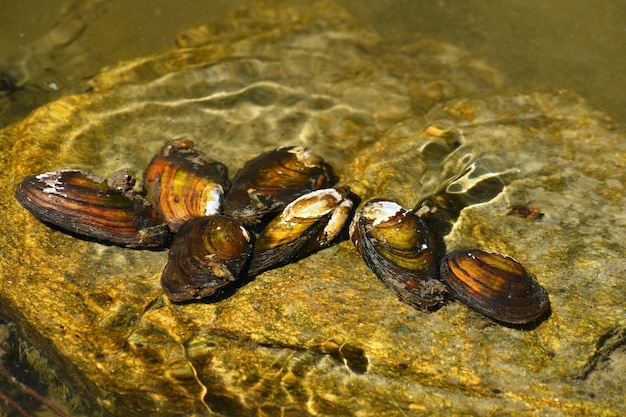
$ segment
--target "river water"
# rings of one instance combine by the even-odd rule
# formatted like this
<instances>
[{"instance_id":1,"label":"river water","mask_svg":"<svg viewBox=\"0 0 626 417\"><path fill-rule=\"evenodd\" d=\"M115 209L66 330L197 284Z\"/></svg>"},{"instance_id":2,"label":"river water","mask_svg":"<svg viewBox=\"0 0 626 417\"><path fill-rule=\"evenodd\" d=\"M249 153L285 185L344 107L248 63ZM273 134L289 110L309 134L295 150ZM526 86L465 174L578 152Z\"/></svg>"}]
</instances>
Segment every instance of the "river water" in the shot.
<instances>
[{"instance_id":1,"label":"river water","mask_svg":"<svg viewBox=\"0 0 626 417\"><path fill-rule=\"evenodd\" d=\"M593 106L608 113L622 125L626 120L626 78L620 75L626 67L626 3L612 0L590 3L583 0L522 1L518 0L505 2L472 0L468 1L345 0L339 2L367 24L386 35L424 34L462 47L483 56L506 76L508 89L569 88L588 99ZM21 84L35 90L35 94L18 94L11 106L0 104L0 126L19 119L41 103L80 86L82 81L97 73L100 68L125 60L158 52L172 47L175 34L185 29L217 18L243 2L234 0L203 1L182 0L176 2L157 0L151 2L108 0L53 0L43 3L36 0L5 0L0 18L0 67L9 70Z\"/></svg>"},{"instance_id":2,"label":"river water","mask_svg":"<svg viewBox=\"0 0 626 417\"><path fill-rule=\"evenodd\" d=\"M620 74L626 59L624 39L626 7L624 3L607 1L592 6L582 1L511 1L504 3L494 1L436 2L388 0L384 2L360 0L356 1L338 1L367 26L383 35L395 38L427 36L460 46L482 57L505 76L505 90L524 91L571 89L587 99L593 107L605 112L622 126L626 120L626 98L622 93L626 81ZM123 2L115 0L51 1L42 6L30 0L6 5L0 18L0 67L16 78L18 89L9 95L0 96L0 127L22 119L32 110L65 94L84 91L90 78L121 61L157 53L174 47L176 34L190 27L218 19L243 1L183 1ZM554 223L564 212L574 218L573 210L561 210L550 196L535 196L527 199L539 201ZM567 298L561 286L553 284L557 319L549 324L558 327L558 318L566 322L570 314L560 301ZM525 157L524 163L531 173L547 148L534 148ZM105 162L95 161L92 153L86 153L82 164L120 164L114 157ZM620 178L611 178L615 190L614 197L621 192ZM598 330L589 346L609 334ZM546 184L550 192L559 190L560 185ZM562 360L566 356L554 348L557 354L549 353ZM617 202L609 212L614 214L620 209ZM596 213L585 206L581 213ZM529 189L542 190L542 183ZM491 137L477 132L474 137ZM480 110L480 103L468 106ZM568 245L573 254L576 250L575 245ZM518 152L510 158L520 159ZM562 192L562 197L570 196L569 192ZM582 152L574 157L588 156ZM107 129L95 123L95 128Z\"/></svg>"}]
</instances>

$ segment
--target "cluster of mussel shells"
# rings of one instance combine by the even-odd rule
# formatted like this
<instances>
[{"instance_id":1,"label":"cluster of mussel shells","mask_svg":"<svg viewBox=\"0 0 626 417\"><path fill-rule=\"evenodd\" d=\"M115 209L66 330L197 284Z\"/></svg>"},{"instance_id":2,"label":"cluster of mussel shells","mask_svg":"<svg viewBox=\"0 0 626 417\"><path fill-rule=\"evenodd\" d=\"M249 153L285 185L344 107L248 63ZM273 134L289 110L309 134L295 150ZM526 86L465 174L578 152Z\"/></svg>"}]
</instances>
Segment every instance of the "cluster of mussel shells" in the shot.
<instances>
[{"instance_id":1,"label":"cluster of mussel shells","mask_svg":"<svg viewBox=\"0 0 626 417\"><path fill-rule=\"evenodd\" d=\"M347 186L335 186L337 178L331 166L307 148L295 146L274 149L249 160L229 182L226 166L197 150L189 139L168 142L151 161L144 173L142 192L134 191L135 182L127 172L116 173L108 181L86 170L63 170L25 177L16 187L16 199L39 219L72 234L130 248L169 248L168 261L161 278L162 289L171 301L178 302L198 300L218 295L230 288L236 288L262 272L294 262L349 237L368 266L401 300L421 310L436 310L451 296L502 324L523 324L536 321L547 315L549 308L548 294L517 261L507 255L480 250L454 251L444 256L441 237L436 236L416 210L407 210L395 202L377 199L366 202L357 210L360 200Z\"/></svg>"}]
</instances>

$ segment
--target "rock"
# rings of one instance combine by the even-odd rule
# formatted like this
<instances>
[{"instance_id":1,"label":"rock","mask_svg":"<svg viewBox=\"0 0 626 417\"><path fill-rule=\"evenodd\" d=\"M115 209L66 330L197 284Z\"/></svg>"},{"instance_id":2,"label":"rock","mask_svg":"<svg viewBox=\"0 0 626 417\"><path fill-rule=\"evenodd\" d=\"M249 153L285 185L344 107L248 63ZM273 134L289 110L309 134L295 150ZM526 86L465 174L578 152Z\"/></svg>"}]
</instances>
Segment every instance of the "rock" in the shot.
<instances>
[{"instance_id":1,"label":"rock","mask_svg":"<svg viewBox=\"0 0 626 417\"><path fill-rule=\"evenodd\" d=\"M96 76L88 93L63 97L0 132L4 152L0 200L5 216L5 229L0 239L0 313L36 333L31 339L44 353L70 364L65 371L94 388L84 391L103 415L312 415L325 416L437 414L456 415L622 415L624 376L611 370L623 368L626 304L624 287L626 218L624 195L626 142L610 120L587 106L583 99L568 91L499 93L500 76L483 61L456 47L422 38L413 43L389 41L360 26L342 10L324 1L309 9L261 3L251 11L239 11L228 21L191 30L179 36L179 49L125 63ZM432 313L419 312L395 299L367 268L348 241L287 266L263 274L227 298L213 303L171 304L160 291L159 278L167 252L129 250L76 239L38 222L13 199L14 186L24 175L65 168L86 168L106 177L124 167L139 175L164 141L187 136L204 152L228 165L232 175L247 159L279 145L308 145L334 165L342 180L363 197L393 198L410 208L469 163L484 160L507 185L496 198L465 208L446 239L448 250L471 247L502 251L518 258L549 292L553 314L534 328L503 327L454 301ZM455 150L424 159L423 146L450 136L461 145ZM545 215L538 220L506 215L515 204L536 207Z\"/></svg>"}]
</instances>

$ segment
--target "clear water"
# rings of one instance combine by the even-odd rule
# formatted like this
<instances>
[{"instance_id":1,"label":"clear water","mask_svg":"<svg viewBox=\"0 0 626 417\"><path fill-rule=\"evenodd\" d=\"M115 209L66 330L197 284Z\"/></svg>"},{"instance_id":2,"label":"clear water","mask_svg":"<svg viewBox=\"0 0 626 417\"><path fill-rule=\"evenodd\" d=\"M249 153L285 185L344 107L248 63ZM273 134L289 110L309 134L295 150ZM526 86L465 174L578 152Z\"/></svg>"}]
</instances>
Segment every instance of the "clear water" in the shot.
<instances>
[{"instance_id":1,"label":"clear water","mask_svg":"<svg viewBox=\"0 0 626 417\"><path fill-rule=\"evenodd\" d=\"M626 78L620 75L626 67L626 2L608 0L596 4L580 0L527 1L515 0L506 2L473 0L468 1L338 0L362 20L384 34L402 35L423 34L444 40L486 57L489 62L505 74L508 86L514 89L561 88L572 89L586 98L597 108L606 112L623 125L626 119ZM198 1L186 0L175 1L155 0L148 3L138 1L92 0L86 1L56 0L45 2L34 0L5 0L0 15L0 67L15 72L20 83L29 84L38 90L40 97L17 98L10 109L0 103L0 126L18 119L31 109L62 92L74 88L102 67L169 48L173 45L175 34L187 28L212 20L240 4L241 0ZM63 43L69 35L61 30L51 35L51 30L69 17L78 40L69 48L74 50L58 61L49 58L53 42Z\"/></svg>"},{"instance_id":2,"label":"clear water","mask_svg":"<svg viewBox=\"0 0 626 417\"><path fill-rule=\"evenodd\" d=\"M367 24L384 34L399 36L424 34L461 46L483 56L506 75L506 89L573 89L586 98L596 107L605 111L623 125L626 120L626 97L622 94L626 80L619 76L626 60L625 25L626 3L605 1L600 8L581 1L558 0L545 4L539 0L502 2L490 1L449 2L403 1L345 1L340 2ZM85 80L99 72L100 68L112 65L120 61L150 54L170 48L174 45L175 34L189 27L213 20L241 2L223 1L200 2L187 0L175 2L158 0L149 3L96 0L77 2L58 0L47 2L43 5L31 0L18 2L11 0L0 15L0 67L12 72L24 88L0 104L0 126L19 119L36 107L63 94L84 88Z\"/></svg>"}]
</instances>

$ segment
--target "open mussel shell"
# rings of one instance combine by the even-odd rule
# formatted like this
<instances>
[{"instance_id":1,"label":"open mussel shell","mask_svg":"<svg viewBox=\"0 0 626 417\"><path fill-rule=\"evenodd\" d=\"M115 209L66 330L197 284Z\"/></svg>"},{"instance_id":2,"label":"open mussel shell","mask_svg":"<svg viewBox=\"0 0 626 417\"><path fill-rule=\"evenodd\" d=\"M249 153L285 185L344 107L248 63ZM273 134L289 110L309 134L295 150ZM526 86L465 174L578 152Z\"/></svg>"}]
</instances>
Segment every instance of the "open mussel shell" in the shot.
<instances>
[{"instance_id":1,"label":"open mussel shell","mask_svg":"<svg viewBox=\"0 0 626 417\"><path fill-rule=\"evenodd\" d=\"M228 187L227 168L222 164L209 158L194 148L192 140L178 140L167 143L151 161L144 174L144 189L146 193L146 197L168 223L173 231L177 231L181 224L192 218L211 215L219 213L224 192Z\"/></svg>"},{"instance_id":2,"label":"open mussel shell","mask_svg":"<svg viewBox=\"0 0 626 417\"><path fill-rule=\"evenodd\" d=\"M472 250L458 250L447 254L441 262L441 275L453 296L468 306L488 317L497 321L510 324L524 324L533 322L546 316L550 309L550 305L547 293L535 279L530 275L520 263L511 257L500 253L474 249Z\"/></svg>"},{"instance_id":3,"label":"open mussel shell","mask_svg":"<svg viewBox=\"0 0 626 417\"><path fill-rule=\"evenodd\" d=\"M22 205L40 220L58 227L70 233L118 245L134 248L150 248L164 246L169 240L170 235L167 226L146 200L131 191L132 181L128 175L116 176L110 186L105 179L85 170L63 170L25 177L16 187L16 198ZM120 183L120 178L125 179L125 184Z\"/></svg>"},{"instance_id":4,"label":"open mussel shell","mask_svg":"<svg viewBox=\"0 0 626 417\"><path fill-rule=\"evenodd\" d=\"M226 216L217 215L191 219L183 224L173 239L168 258L168 262L163 272L161 280L162 288L170 300L177 302L200 299L212 295L219 289L236 281L244 276L249 260L253 246L253 238L239 222Z\"/></svg>"},{"instance_id":5,"label":"open mussel shell","mask_svg":"<svg viewBox=\"0 0 626 417\"><path fill-rule=\"evenodd\" d=\"M312 191L331 186L336 179L331 167L321 158L306 148L292 146L279 148L262 154L248 161L237 174L233 180L230 192L225 196L223 204L224 213L240 220L246 225L252 226L261 222L271 214L280 212L286 204L298 197Z\"/></svg>"},{"instance_id":6,"label":"open mussel shell","mask_svg":"<svg viewBox=\"0 0 626 417\"><path fill-rule=\"evenodd\" d=\"M412 212L405 209L395 202L383 200L372 200L365 204L357 213L350 227L351 238L357 250L372 271L402 300L419 309L426 310L435 309L441 305L445 298L446 289L442 282L438 280L438 270L441 251L425 222Z\"/></svg>"},{"instance_id":7,"label":"open mussel shell","mask_svg":"<svg viewBox=\"0 0 626 417\"><path fill-rule=\"evenodd\" d=\"M303 258L315 252L332 245L337 239L352 214L355 196L351 194L348 187L339 187L313 191L298 198L286 206L284 210L264 227L257 237L249 270L251 276L257 275L262 272Z\"/></svg>"}]
</instances>

